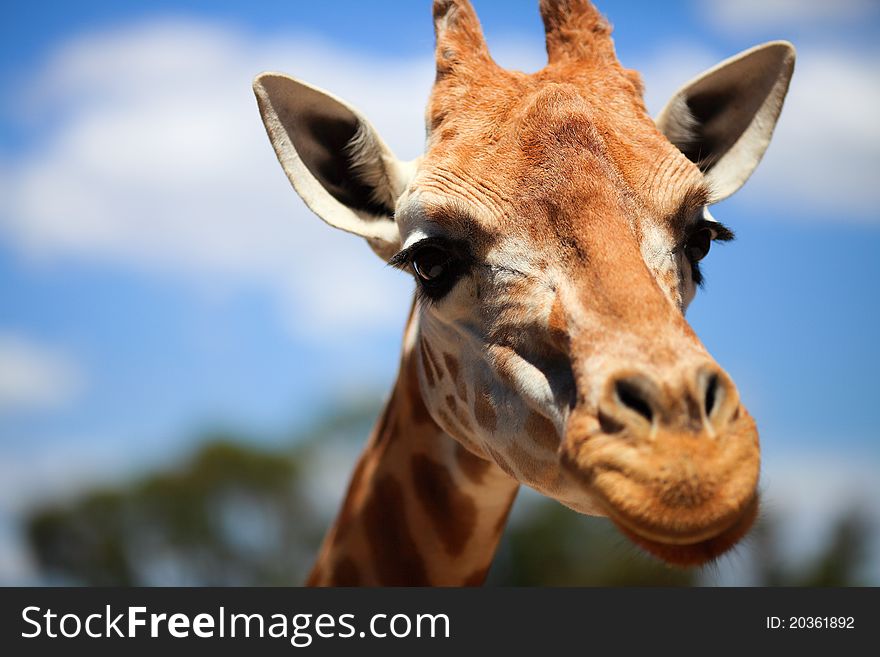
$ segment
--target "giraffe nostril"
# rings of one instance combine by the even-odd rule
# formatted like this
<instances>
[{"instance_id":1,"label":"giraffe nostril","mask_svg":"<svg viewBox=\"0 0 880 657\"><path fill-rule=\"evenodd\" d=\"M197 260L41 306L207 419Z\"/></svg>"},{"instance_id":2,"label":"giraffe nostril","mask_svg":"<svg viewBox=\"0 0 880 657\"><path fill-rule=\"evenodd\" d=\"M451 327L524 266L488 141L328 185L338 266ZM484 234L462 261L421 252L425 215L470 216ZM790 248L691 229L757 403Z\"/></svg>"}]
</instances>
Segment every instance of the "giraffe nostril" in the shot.
<instances>
[{"instance_id":1,"label":"giraffe nostril","mask_svg":"<svg viewBox=\"0 0 880 657\"><path fill-rule=\"evenodd\" d=\"M716 374L710 375L706 384L704 403L705 413L707 418L711 416L717 402L719 380Z\"/></svg>"},{"instance_id":2,"label":"giraffe nostril","mask_svg":"<svg viewBox=\"0 0 880 657\"><path fill-rule=\"evenodd\" d=\"M730 422L735 421L738 416L739 398L737 391L733 383L725 373L716 367L707 367L700 370L698 377L698 386L702 386L703 410L708 421L716 430L722 430Z\"/></svg>"},{"instance_id":3,"label":"giraffe nostril","mask_svg":"<svg viewBox=\"0 0 880 657\"><path fill-rule=\"evenodd\" d=\"M618 402L623 406L635 412L645 418L649 424L653 422L654 414L652 407L648 400L648 392L642 384L641 386L637 379L620 379L614 383L614 387Z\"/></svg>"}]
</instances>

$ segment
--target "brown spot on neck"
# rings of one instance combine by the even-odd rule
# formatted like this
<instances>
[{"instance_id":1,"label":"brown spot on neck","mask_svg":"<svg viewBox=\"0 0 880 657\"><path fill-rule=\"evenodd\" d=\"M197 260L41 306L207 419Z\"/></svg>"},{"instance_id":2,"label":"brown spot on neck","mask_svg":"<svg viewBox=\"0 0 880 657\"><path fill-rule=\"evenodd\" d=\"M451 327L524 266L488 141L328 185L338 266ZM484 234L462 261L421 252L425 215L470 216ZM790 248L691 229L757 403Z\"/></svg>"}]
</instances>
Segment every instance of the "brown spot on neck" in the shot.
<instances>
[{"instance_id":1,"label":"brown spot on neck","mask_svg":"<svg viewBox=\"0 0 880 657\"><path fill-rule=\"evenodd\" d=\"M433 353L430 346L423 336L421 339L421 343L423 350L423 356L426 356L436 376L437 380L442 380L444 376L444 372L442 368L440 368L439 364Z\"/></svg>"},{"instance_id":2,"label":"brown spot on neck","mask_svg":"<svg viewBox=\"0 0 880 657\"><path fill-rule=\"evenodd\" d=\"M453 395L447 395L445 398L446 404L459 424L466 434L472 434L473 430L465 410L458 405L456 399Z\"/></svg>"},{"instance_id":3,"label":"brown spot on neck","mask_svg":"<svg viewBox=\"0 0 880 657\"><path fill-rule=\"evenodd\" d=\"M385 475L378 481L364 507L365 528L372 558L380 584L390 586L430 586L425 563L409 530L405 509L405 500L400 483L392 475Z\"/></svg>"},{"instance_id":4,"label":"brown spot on neck","mask_svg":"<svg viewBox=\"0 0 880 657\"><path fill-rule=\"evenodd\" d=\"M422 358L423 368L427 382L430 387L434 387L435 383L435 378L432 361L428 355L427 346L425 341L421 338L419 345Z\"/></svg>"},{"instance_id":5,"label":"brown spot on neck","mask_svg":"<svg viewBox=\"0 0 880 657\"><path fill-rule=\"evenodd\" d=\"M506 452L519 474L521 480L527 482L533 487L545 493L550 493L556 489L558 485L560 470L556 459L550 460L538 458L532 453L524 449L518 442L514 441L509 444Z\"/></svg>"},{"instance_id":6,"label":"brown spot on neck","mask_svg":"<svg viewBox=\"0 0 880 657\"><path fill-rule=\"evenodd\" d=\"M545 417L533 411L530 411L525 423L525 431L535 444L545 450L554 452L558 449L560 440L553 424Z\"/></svg>"},{"instance_id":7,"label":"brown spot on neck","mask_svg":"<svg viewBox=\"0 0 880 657\"><path fill-rule=\"evenodd\" d=\"M476 526L476 506L473 500L458 488L447 468L424 455L417 454L412 457L411 465L416 495L438 534L449 556L457 556L462 553Z\"/></svg>"},{"instance_id":8,"label":"brown spot on neck","mask_svg":"<svg viewBox=\"0 0 880 657\"><path fill-rule=\"evenodd\" d=\"M458 362L456 358L450 354L444 352L444 363L446 368L449 373L452 380L457 383L458 381L459 370L459 366Z\"/></svg>"},{"instance_id":9,"label":"brown spot on neck","mask_svg":"<svg viewBox=\"0 0 880 657\"><path fill-rule=\"evenodd\" d=\"M463 403L467 404L467 383L464 379L459 377L460 369L458 360L450 354L444 352L444 362L452 380L455 384L458 397Z\"/></svg>"}]
</instances>

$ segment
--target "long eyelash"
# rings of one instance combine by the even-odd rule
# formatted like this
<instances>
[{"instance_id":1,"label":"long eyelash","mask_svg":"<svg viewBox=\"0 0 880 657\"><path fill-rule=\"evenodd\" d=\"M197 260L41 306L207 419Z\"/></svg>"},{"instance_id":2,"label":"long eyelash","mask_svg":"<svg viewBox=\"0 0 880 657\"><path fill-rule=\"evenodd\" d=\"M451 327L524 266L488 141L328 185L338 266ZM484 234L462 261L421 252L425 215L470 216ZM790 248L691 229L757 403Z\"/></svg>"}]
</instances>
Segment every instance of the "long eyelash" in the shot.
<instances>
[{"instance_id":1,"label":"long eyelash","mask_svg":"<svg viewBox=\"0 0 880 657\"><path fill-rule=\"evenodd\" d=\"M415 288L415 293L416 303L424 307L429 307L435 303L435 299L430 296L426 291L422 285L416 283Z\"/></svg>"},{"instance_id":2,"label":"long eyelash","mask_svg":"<svg viewBox=\"0 0 880 657\"><path fill-rule=\"evenodd\" d=\"M702 220L698 225L701 227L709 227L714 233L713 241L726 242L735 240L735 235L734 231L723 224L719 222Z\"/></svg>"},{"instance_id":3,"label":"long eyelash","mask_svg":"<svg viewBox=\"0 0 880 657\"><path fill-rule=\"evenodd\" d=\"M413 254L420 249L427 246L437 246L451 250L455 250L455 243L443 237L427 237L418 241L397 253L388 260L387 265L400 269L405 269L410 266Z\"/></svg>"},{"instance_id":4,"label":"long eyelash","mask_svg":"<svg viewBox=\"0 0 880 657\"><path fill-rule=\"evenodd\" d=\"M695 285L702 289L705 283L705 279L698 262L690 262L691 270L691 277Z\"/></svg>"},{"instance_id":5,"label":"long eyelash","mask_svg":"<svg viewBox=\"0 0 880 657\"><path fill-rule=\"evenodd\" d=\"M695 225L693 230L708 228L713 232L712 242L727 242L735 240L735 232L723 224L716 221L699 220ZM696 286L702 289L705 287L705 278L700 267L700 261L695 262L690 262L691 270L691 277Z\"/></svg>"},{"instance_id":6,"label":"long eyelash","mask_svg":"<svg viewBox=\"0 0 880 657\"><path fill-rule=\"evenodd\" d=\"M428 240L422 240L400 251L393 256L388 260L387 265L399 269L404 269L409 266L410 260L415 248Z\"/></svg>"}]
</instances>

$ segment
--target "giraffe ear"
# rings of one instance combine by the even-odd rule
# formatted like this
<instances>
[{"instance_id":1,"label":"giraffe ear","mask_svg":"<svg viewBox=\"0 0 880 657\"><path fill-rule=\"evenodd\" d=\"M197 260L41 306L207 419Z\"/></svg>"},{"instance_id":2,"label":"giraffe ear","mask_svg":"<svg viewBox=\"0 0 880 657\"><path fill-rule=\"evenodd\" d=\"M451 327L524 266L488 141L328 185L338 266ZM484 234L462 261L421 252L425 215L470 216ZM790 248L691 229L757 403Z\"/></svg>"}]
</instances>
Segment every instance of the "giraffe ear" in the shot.
<instances>
[{"instance_id":1,"label":"giraffe ear","mask_svg":"<svg viewBox=\"0 0 880 657\"><path fill-rule=\"evenodd\" d=\"M398 250L400 238L394 215L396 200L406 187L414 169L412 164L399 161L367 120L356 110L343 101L322 90L282 74L264 73L255 78L253 86L260 112L270 140L281 165L295 189L311 210L330 225L365 238L376 253L387 260Z\"/></svg>"},{"instance_id":2,"label":"giraffe ear","mask_svg":"<svg viewBox=\"0 0 880 657\"><path fill-rule=\"evenodd\" d=\"M720 63L684 85L669 101L655 122L662 133L703 171L712 193L712 202L717 202L731 195L743 185L758 164L768 145L781 110L793 71L795 59L795 48L787 41L775 41L754 47Z\"/></svg>"}]
</instances>

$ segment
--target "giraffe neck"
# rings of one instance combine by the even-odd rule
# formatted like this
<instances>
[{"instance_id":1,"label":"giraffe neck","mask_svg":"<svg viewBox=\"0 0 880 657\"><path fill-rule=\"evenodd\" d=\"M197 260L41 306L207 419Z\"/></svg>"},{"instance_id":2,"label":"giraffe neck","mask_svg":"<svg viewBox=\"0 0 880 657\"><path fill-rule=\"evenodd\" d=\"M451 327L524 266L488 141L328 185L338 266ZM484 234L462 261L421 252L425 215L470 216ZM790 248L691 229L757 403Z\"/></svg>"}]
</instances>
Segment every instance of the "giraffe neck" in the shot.
<instances>
[{"instance_id":1,"label":"giraffe neck","mask_svg":"<svg viewBox=\"0 0 880 657\"><path fill-rule=\"evenodd\" d=\"M419 387L412 339L406 339L397 382L357 464L339 514L323 544L307 584L320 586L391 585L479 585L484 581L518 488L517 482L489 461L474 455L438 427L427 412ZM412 318L406 332L409 338L413 329Z\"/></svg>"}]
</instances>

